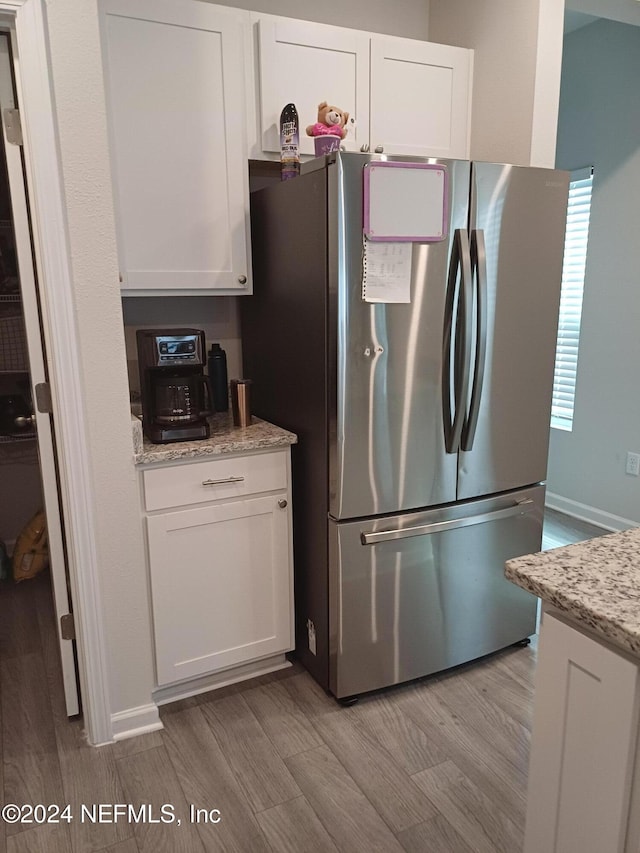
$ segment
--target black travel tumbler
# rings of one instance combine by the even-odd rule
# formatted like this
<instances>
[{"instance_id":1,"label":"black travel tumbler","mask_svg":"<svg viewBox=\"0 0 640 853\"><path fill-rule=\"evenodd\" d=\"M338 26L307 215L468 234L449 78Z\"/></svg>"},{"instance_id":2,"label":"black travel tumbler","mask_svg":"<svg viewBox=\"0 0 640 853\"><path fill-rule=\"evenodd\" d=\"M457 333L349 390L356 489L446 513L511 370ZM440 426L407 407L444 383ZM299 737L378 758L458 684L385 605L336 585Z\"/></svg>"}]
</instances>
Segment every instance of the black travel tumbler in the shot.
<instances>
[{"instance_id":1,"label":"black travel tumbler","mask_svg":"<svg viewBox=\"0 0 640 853\"><path fill-rule=\"evenodd\" d=\"M224 412L228 410L228 382L226 353L221 347L219 343L213 343L208 354L208 373L213 396L213 407L216 412Z\"/></svg>"}]
</instances>

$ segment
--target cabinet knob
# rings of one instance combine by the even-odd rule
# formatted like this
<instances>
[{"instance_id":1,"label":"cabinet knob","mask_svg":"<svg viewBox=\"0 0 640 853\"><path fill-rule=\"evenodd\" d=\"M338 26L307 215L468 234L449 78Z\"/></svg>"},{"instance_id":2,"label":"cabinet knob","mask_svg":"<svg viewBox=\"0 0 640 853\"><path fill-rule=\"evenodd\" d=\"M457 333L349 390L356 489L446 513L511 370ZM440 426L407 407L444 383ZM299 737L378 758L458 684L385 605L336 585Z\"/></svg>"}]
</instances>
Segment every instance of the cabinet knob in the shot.
<instances>
[{"instance_id":1,"label":"cabinet knob","mask_svg":"<svg viewBox=\"0 0 640 853\"><path fill-rule=\"evenodd\" d=\"M379 145L375 147L375 153L383 153L384 149L382 145Z\"/></svg>"},{"instance_id":2,"label":"cabinet knob","mask_svg":"<svg viewBox=\"0 0 640 853\"><path fill-rule=\"evenodd\" d=\"M283 509L287 507L288 503L286 499L280 499L279 498L278 503L279 508Z\"/></svg>"},{"instance_id":3,"label":"cabinet knob","mask_svg":"<svg viewBox=\"0 0 640 853\"><path fill-rule=\"evenodd\" d=\"M368 153L369 151L369 145L366 143L364 143L360 148L360 152L364 153Z\"/></svg>"},{"instance_id":4,"label":"cabinet knob","mask_svg":"<svg viewBox=\"0 0 640 853\"><path fill-rule=\"evenodd\" d=\"M243 285L246 284L247 280L247 278L245 275L242 275L238 276L238 282Z\"/></svg>"}]
</instances>

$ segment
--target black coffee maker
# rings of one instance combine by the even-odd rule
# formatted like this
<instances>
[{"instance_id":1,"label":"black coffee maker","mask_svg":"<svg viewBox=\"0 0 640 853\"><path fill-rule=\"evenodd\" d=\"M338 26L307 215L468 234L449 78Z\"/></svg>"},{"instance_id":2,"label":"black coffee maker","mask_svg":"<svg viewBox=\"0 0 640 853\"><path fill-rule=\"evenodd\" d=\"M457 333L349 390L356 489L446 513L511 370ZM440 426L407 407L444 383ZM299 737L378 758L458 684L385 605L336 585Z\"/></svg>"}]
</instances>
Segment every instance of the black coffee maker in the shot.
<instances>
[{"instance_id":1,"label":"black coffee maker","mask_svg":"<svg viewBox=\"0 0 640 853\"><path fill-rule=\"evenodd\" d=\"M212 414L212 397L208 380L203 369L206 362L206 348L204 331L194 329L173 329L169 330L141 329L136 331L144 433L154 444L207 438L210 432L206 417Z\"/></svg>"}]
</instances>

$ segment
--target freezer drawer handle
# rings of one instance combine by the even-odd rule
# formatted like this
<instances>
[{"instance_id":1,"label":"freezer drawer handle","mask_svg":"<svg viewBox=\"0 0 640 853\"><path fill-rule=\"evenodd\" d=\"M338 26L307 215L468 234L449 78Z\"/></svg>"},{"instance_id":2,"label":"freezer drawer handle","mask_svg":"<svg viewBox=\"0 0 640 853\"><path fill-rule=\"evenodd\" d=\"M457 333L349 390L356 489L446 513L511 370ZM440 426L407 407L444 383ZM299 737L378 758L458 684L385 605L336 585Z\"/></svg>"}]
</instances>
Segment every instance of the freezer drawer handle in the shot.
<instances>
[{"instance_id":1,"label":"freezer drawer handle","mask_svg":"<svg viewBox=\"0 0 640 853\"><path fill-rule=\"evenodd\" d=\"M361 533L361 544L366 545L373 545L385 541L428 535L474 525L491 522L506 518L530 513L536 507L533 499L525 499L509 507L477 515L401 529L366 533Z\"/></svg>"},{"instance_id":2,"label":"freezer drawer handle","mask_svg":"<svg viewBox=\"0 0 640 853\"><path fill-rule=\"evenodd\" d=\"M201 482L203 486L222 485L234 483L243 482L245 478L243 477L232 477L234 476L222 479L209 479Z\"/></svg>"}]
</instances>

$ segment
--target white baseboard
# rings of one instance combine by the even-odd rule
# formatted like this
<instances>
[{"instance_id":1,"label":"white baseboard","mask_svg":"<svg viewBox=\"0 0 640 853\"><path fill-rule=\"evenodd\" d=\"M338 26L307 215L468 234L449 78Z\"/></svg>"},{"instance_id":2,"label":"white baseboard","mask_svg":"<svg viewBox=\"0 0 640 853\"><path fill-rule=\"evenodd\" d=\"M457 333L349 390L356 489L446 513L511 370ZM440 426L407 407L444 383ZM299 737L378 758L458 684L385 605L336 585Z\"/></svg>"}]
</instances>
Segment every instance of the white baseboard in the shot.
<instances>
[{"instance_id":1,"label":"white baseboard","mask_svg":"<svg viewBox=\"0 0 640 853\"><path fill-rule=\"evenodd\" d=\"M638 526L639 522L627 519L611 514L599 509L547 491L545 505L549 508L609 531L621 531Z\"/></svg>"},{"instance_id":2,"label":"white baseboard","mask_svg":"<svg viewBox=\"0 0 640 853\"><path fill-rule=\"evenodd\" d=\"M284 654L280 654L242 665L232 667L223 671L159 688L153 692L153 700L160 705L184 699L219 688L290 667L291 663L286 658Z\"/></svg>"},{"instance_id":3,"label":"white baseboard","mask_svg":"<svg viewBox=\"0 0 640 853\"><path fill-rule=\"evenodd\" d=\"M110 715L114 740L120 740L149 733L163 728L156 704L150 704L133 708Z\"/></svg>"},{"instance_id":4,"label":"white baseboard","mask_svg":"<svg viewBox=\"0 0 640 853\"><path fill-rule=\"evenodd\" d=\"M282 653L248 664L230 668L224 671L157 689L153 694L154 703L129 709L110 715L114 741L122 740L163 729L163 725L159 715L158 705L186 698L218 688L286 668L292 665Z\"/></svg>"}]
</instances>

